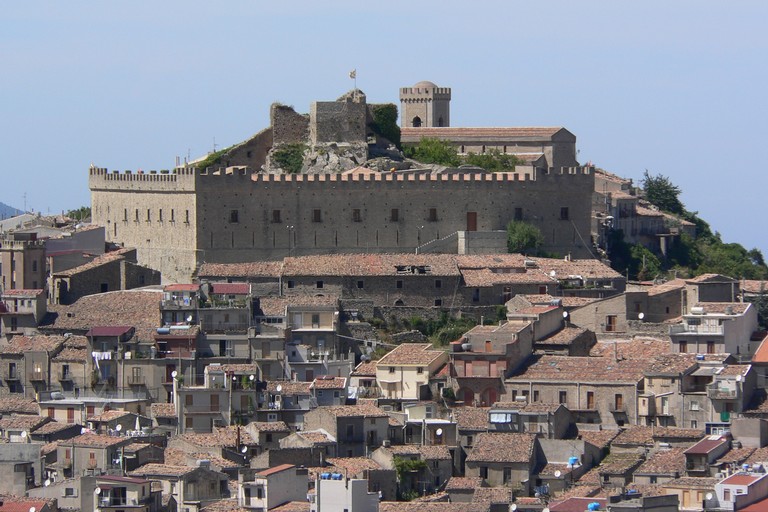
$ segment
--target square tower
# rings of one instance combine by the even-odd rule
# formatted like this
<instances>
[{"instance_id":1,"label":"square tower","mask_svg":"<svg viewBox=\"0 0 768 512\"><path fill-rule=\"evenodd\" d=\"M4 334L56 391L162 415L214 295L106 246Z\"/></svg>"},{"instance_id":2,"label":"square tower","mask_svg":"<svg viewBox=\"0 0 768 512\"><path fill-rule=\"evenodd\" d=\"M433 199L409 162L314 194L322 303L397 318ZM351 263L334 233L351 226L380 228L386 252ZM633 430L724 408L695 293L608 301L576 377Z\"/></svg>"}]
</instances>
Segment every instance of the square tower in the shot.
<instances>
[{"instance_id":1,"label":"square tower","mask_svg":"<svg viewBox=\"0 0 768 512\"><path fill-rule=\"evenodd\" d=\"M417 83L412 87L405 87L400 89L401 112L401 127L450 127L450 109L451 89L440 87L430 81L422 81Z\"/></svg>"}]
</instances>

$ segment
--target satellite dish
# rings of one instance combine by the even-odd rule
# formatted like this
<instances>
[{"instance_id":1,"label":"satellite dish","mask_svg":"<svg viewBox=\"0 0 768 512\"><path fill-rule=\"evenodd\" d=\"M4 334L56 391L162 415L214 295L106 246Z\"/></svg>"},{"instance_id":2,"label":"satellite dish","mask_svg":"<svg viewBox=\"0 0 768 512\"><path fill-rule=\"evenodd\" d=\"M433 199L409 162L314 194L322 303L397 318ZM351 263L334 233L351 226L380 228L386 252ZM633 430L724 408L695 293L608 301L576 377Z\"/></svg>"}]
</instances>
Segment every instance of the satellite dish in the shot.
<instances>
[{"instance_id":1,"label":"satellite dish","mask_svg":"<svg viewBox=\"0 0 768 512\"><path fill-rule=\"evenodd\" d=\"M278 393L282 391L282 385L278 384L276 388L276 390Z\"/></svg>"},{"instance_id":2,"label":"satellite dish","mask_svg":"<svg viewBox=\"0 0 768 512\"><path fill-rule=\"evenodd\" d=\"M554 476L557 478L559 478L561 475L562 474L560 470L556 470L554 473Z\"/></svg>"},{"instance_id":3,"label":"satellite dish","mask_svg":"<svg viewBox=\"0 0 768 512\"><path fill-rule=\"evenodd\" d=\"M563 311L562 315L564 319L568 319L567 318L569 315L567 311Z\"/></svg>"},{"instance_id":4,"label":"satellite dish","mask_svg":"<svg viewBox=\"0 0 768 512\"><path fill-rule=\"evenodd\" d=\"M84 427L81 427L81 431L80 429L81 435L86 433L87 431L88 430Z\"/></svg>"},{"instance_id":5,"label":"satellite dish","mask_svg":"<svg viewBox=\"0 0 768 512\"><path fill-rule=\"evenodd\" d=\"M438 428L435 433L436 433L437 436L441 436L443 433L443 432L442 428Z\"/></svg>"},{"instance_id":6,"label":"satellite dish","mask_svg":"<svg viewBox=\"0 0 768 512\"><path fill-rule=\"evenodd\" d=\"M172 378L176 378L178 374L178 372L174 370L171 374Z\"/></svg>"},{"instance_id":7,"label":"satellite dish","mask_svg":"<svg viewBox=\"0 0 768 512\"><path fill-rule=\"evenodd\" d=\"M24 439L26 439L28 434L27 433L26 431L22 431L21 433L21 437Z\"/></svg>"},{"instance_id":8,"label":"satellite dish","mask_svg":"<svg viewBox=\"0 0 768 512\"><path fill-rule=\"evenodd\" d=\"M94 494L96 495L100 495L102 490L101 489L101 488L97 486L94 490Z\"/></svg>"},{"instance_id":9,"label":"satellite dish","mask_svg":"<svg viewBox=\"0 0 768 512\"><path fill-rule=\"evenodd\" d=\"M186 318L187 322L192 322L193 318L192 315L190 315Z\"/></svg>"},{"instance_id":10,"label":"satellite dish","mask_svg":"<svg viewBox=\"0 0 768 512\"><path fill-rule=\"evenodd\" d=\"M246 452L247 454L248 448L247 446L243 446L241 449L241 453L245 454Z\"/></svg>"},{"instance_id":11,"label":"satellite dish","mask_svg":"<svg viewBox=\"0 0 768 512\"><path fill-rule=\"evenodd\" d=\"M638 314L638 318L641 320L643 320L645 315L643 315L645 314L641 312Z\"/></svg>"},{"instance_id":12,"label":"satellite dish","mask_svg":"<svg viewBox=\"0 0 768 512\"><path fill-rule=\"evenodd\" d=\"M541 494L539 492L535 492L534 497L538 499L539 498L541 498Z\"/></svg>"},{"instance_id":13,"label":"satellite dish","mask_svg":"<svg viewBox=\"0 0 768 512\"><path fill-rule=\"evenodd\" d=\"M249 378L250 381L252 381L256 378L255 377L254 375L250 375Z\"/></svg>"},{"instance_id":14,"label":"satellite dish","mask_svg":"<svg viewBox=\"0 0 768 512\"><path fill-rule=\"evenodd\" d=\"M547 507L546 507L541 511L544 512L550 512L550 509Z\"/></svg>"},{"instance_id":15,"label":"satellite dish","mask_svg":"<svg viewBox=\"0 0 768 512\"><path fill-rule=\"evenodd\" d=\"M708 492L705 496L706 500L712 500L713 498L713 494L710 492Z\"/></svg>"},{"instance_id":16,"label":"satellite dish","mask_svg":"<svg viewBox=\"0 0 768 512\"><path fill-rule=\"evenodd\" d=\"M740 374L736 376L735 379L737 382L741 382L742 378L742 374L741 376Z\"/></svg>"},{"instance_id":17,"label":"satellite dish","mask_svg":"<svg viewBox=\"0 0 768 512\"><path fill-rule=\"evenodd\" d=\"M516 511L517 509L517 504L514 503L510 505L509 510L512 512Z\"/></svg>"},{"instance_id":18,"label":"satellite dish","mask_svg":"<svg viewBox=\"0 0 768 512\"><path fill-rule=\"evenodd\" d=\"M116 425L115 429L118 433L119 432L122 430L122 426L123 425L120 424Z\"/></svg>"},{"instance_id":19,"label":"satellite dish","mask_svg":"<svg viewBox=\"0 0 768 512\"><path fill-rule=\"evenodd\" d=\"M33 506L29 508L29 512L36 512L36 507Z\"/></svg>"},{"instance_id":20,"label":"satellite dish","mask_svg":"<svg viewBox=\"0 0 768 512\"><path fill-rule=\"evenodd\" d=\"M46 487L50 485L51 484L51 480L50 479L46 479L44 482L44 486Z\"/></svg>"},{"instance_id":21,"label":"satellite dish","mask_svg":"<svg viewBox=\"0 0 768 512\"><path fill-rule=\"evenodd\" d=\"M554 270L550 271L549 275L551 278L555 278L556 276L556 272L557 271Z\"/></svg>"}]
</instances>

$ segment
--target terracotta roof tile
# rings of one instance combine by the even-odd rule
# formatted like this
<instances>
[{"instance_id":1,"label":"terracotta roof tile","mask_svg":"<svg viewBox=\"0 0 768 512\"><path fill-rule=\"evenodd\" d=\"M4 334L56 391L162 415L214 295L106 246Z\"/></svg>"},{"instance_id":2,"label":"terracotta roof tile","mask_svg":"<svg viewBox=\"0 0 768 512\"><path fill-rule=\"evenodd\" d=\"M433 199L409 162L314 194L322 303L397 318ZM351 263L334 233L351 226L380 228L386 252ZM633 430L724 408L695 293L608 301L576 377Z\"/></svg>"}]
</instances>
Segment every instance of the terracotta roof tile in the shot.
<instances>
[{"instance_id":1,"label":"terracotta roof tile","mask_svg":"<svg viewBox=\"0 0 768 512\"><path fill-rule=\"evenodd\" d=\"M694 307L698 307L702 308L705 314L718 315L732 314L733 315L741 315L745 313L748 308L752 306L751 303L725 303L705 302L701 302L694 305ZM731 310L731 314L727 312Z\"/></svg>"},{"instance_id":2,"label":"terracotta roof tile","mask_svg":"<svg viewBox=\"0 0 768 512\"><path fill-rule=\"evenodd\" d=\"M289 396L302 395L311 395L311 391L310 387L311 383L307 382L281 381L269 381L267 385L267 389L269 393ZM281 386L281 390L277 391L277 386Z\"/></svg>"},{"instance_id":3,"label":"terracotta roof tile","mask_svg":"<svg viewBox=\"0 0 768 512\"><path fill-rule=\"evenodd\" d=\"M768 293L768 281L762 280L743 280L740 282L741 286L741 290L748 293L760 294L761 293Z\"/></svg>"},{"instance_id":4,"label":"terracotta roof tile","mask_svg":"<svg viewBox=\"0 0 768 512\"><path fill-rule=\"evenodd\" d=\"M695 442L701 439L705 435L703 430L672 427L629 426L625 429L614 439L613 444L622 445L651 445L658 440L665 440L669 439L674 440Z\"/></svg>"},{"instance_id":5,"label":"terracotta roof tile","mask_svg":"<svg viewBox=\"0 0 768 512\"><path fill-rule=\"evenodd\" d=\"M85 433L66 442L72 445L99 448L103 448L120 444L127 444L131 442L131 438L110 436L91 433Z\"/></svg>"},{"instance_id":6,"label":"terracotta roof tile","mask_svg":"<svg viewBox=\"0 0 768 512\"><path fill-rule=\"evenodd\" d=\"M338 254L323 256L307 256L284 258L283 277L302 276L344 276L351 277L374 276L389 276L406 275L415 277L444 276L460 276L454 255L429 254L407 254ZM422 274L403 273L398 271L398 267L429 267L429 272Z\"/></svg>"},{"instance_id":7,"label":"terracotta roof tile","mask_svg":"<svg viewBox=\"0 0 768 512\"><path fill-rule=\"evenodd\" d=\"M376 377L376 365L377 361L368 361L366 362L362 362L356 366L350 376L359 376Z\"/></svg>"},{"instance_id":8,"label":"terracotta roof tile","mask_svg":"<svg viewBox=\"0 0 768 512\"><path fill-rule=\"evenodd\" d=\"M446 484L445 489L448 490L473 490L483 485L483 478L479 477L451 477Z\"/></svg>"},{"instance_id":9,"label":"terracotta roof tile","mask_svg":"<svg viewBox=\"0 0 768 512\"><path fill-rule=\"evenodd\" d=\"M381 465L369 458L361 457L350 457L346 458L328 458L327 462L332 466L339 469L340 471L345 472L350 476L360 476L364 471L373 470L378 470L382 469Z\"/></svg>"},{"instance_id":10,"label":"terracotta roof tile","mask_svg":"<svg viewBox=\"0 0 768 512\"><path fill-rule=\"evenodd\" d=\"M37 416L12 414L11 416L4 416L0 421L0 430L19 429L29 431L33 431L52 421L50 418L46 417Z\"/></svg>"},{"instance_id":11,"label":"terracotta roof tile","mask_svg":"<svg viewBox=\"0 0 768 512\"><path fill-rule=\"evenodd\" d=\"M248 424L248 428L252 428L256 431L261 432L290 432L290 429L287 424L283 421L275 421L273 422L252 422Z\"/></svg>"},{"instance_id":12,"label":"terracotta roof tile","mask_svg":"<svg viewBox=\"0 0 768 512\"><path fill-rule=\"evenodd\" d=\"M199 278L221 278L225 277L229 278L242 277L240 278L271 277L277 279L280 274L282 263L281 261L256 261L258 262L240 263L232 263L228 264L222 263L206 263L202 264L198 272Z\"/></svg>"},{"instance_id":13,"label":"terracotta roof tile","mask_svg":"<svg viewBox=\"0 0 768 512\"><path fill-rule=\"evenodd\" d=\"M494 433L482 433L478 434L474 445L471 452L467 458L467 462L497 462L526 463L530 462L533 455L536 437L534 434L512 433Z\"/></svg>"},{"instance_id":14,"label":"terracotta roof tile","mask_svg":"<svg viewBox=\"0 0 768 512\"><path fill-rule=\"evenodd\" d=\"M307 501L291 501L270 509L270 512L309 512L310 508L310 503Z\"/></svg>"},{"instance_id":15,"label":"terracotta roof tile","mask_svg":"<svg viewBox=\"0 0 768 512\"><path fill-rule=\"evenodd\" d=\"M132 476L150 477L157 476L161 476L180 477L191 473L197 469L196 467L184 465L174 465L154 463L148 463L129 473Z\"/></svg>"},{"instance_id":16,"label":"terracotta roof tile","mask_svg":"<svg viewBox=\"0 0 768 512\"><path fill-rule=\"evenodd\" d=\"M346 405L321 407L318 409L323 409L327 411L332 415L338 417L356 417L361 416L369 418L382 417L389 417L384 410L372 405Z\"/></svg>"},{"instance_id":17,"label":"terracotta roof tile","mask_svg":"<svg viewBox=\"0 0 768 512\"><path fill-rule=\"evenodd\" d=\"M185 433L178 436L191 444L202 447L233 447L237 446L237 435L238 429L234 426L218 428L214 432L208 433ZM240 440L240 444L253 445L258 444L245 429L239 428Z\"/></svg>"},{"instance_id":18,"label":"terracotta roof tile","mask_svg":"<svg viewBox=\"0 0 768 512\"><path fill-rule=\"evenodd\" d=\"M661 486L667 489L674 488L703 489L714 489L717 479L710 477L682 477L677 479L669 481Z\"/></svg>"},{"instance_id":19,"label":"terracotta roof tile","mask_svg":"<svg viewBox=\"0 0 768 512\"><path fill-rule=\"evenodd\" d=\"M320 377L316 377L310 387L312 389L342 389L346 388L347 383L347 379L343 377L324 376Z\"/></svg>"},{"instance_id":20,"label":"terracotta roof tile","mask_svg":"<svg viewBox=\"0 0 768 512\"><path fill-rule=\"evenodd\" d=\"M74 432L75 427L79 430L82 426L78 424L74 423L64 423L55 421L51 421L45 423L41 426L37 428L33 431L33 434L38 435L47 435L56 433L72 428Z\"/></svg>"},{"instance_id":21,"label":"terracotta roof tile","mask_svg":"<svg viewBox=\"0 0 768 512\"><path fill-rule=\"evenodd\" d=\"M636 471L635 474L657 474L672 475L676 477L685 474L686 459L682 448L673 448L671 449L657 452L649 457Z\"/></svg>"},{"instance_id":22,"label":"terracotta roof tile","mask_svg":"<svg viewBox=\"0 0 768 512\"><path fill-rule=\"evenodd\" d=\"M477 503L505 504L513 501L513 493L511 489L504 487L477 487L473 493L472 502Z\"/></svg>"},{"instance_id":23,"label":"terracotta roof tile","mask_svg":"<svg viewBox=\"0 0 768 512\"><path fill-rule=\"evenodd\" d=\"M42 335L24 336L18 335L12 337L0 350L0 354L14 354L23 355L24 353L37 351L42 352L55 352L64 344L64 337L58 335L48 336Z\"/></svg>"},{"instance_id":24,"label":"terracotta roof tile","mask_svg":"<svg viewBox=\"0 0 768 512\"><path fill-rule=\"evenodd\" d=\"M70 276L74 276L83 272L89 271L119 260L125 259L128 253L129 253L135 250L131 248L122 248L115 251L105 253L95 258L89 262L79 266L62 271L54 273L54 276L59 276L63 277Z\"/></svg>"},{"instance_id":25,"label":"terracotta roof tile","mask_svg":"<svg viewBox=\"0 0 768 512\"><path fill-rule=\"evenodd\" d=\"M384 501L379 503L379 512L489 512L490 503L466 503L454 502L450 503L440 502L388 502Z\"/></svg>"},{"instance_id":26,"label":"terracotta roof tile","mask_svg":"<svg viewBox=\"0 0 768 512\"><path fill-rule=\"evenodd\" d=\"M82 297L71 305L49 305L49 313L45 318L46 325L41 325L40 330L55 329L62 331L80 331L85 332L95 325L130 325L136 327L137 336L144 340L150 340L161 322L161 318L159 304L162 297L162 291L129 290L103 293Z\"/></svg>"},{"instance_id":27,"label":"terracotta roof tile","mask_svg":"<svg viewBox=\"0 0 768 512\"><path fill-rule=\"evenodd\" d=\"M464 407L459 407L454 410L458 430L481 431L485 431L488 429L489 415L490 407L476 407L466 406Z\"/></svg>"},{"instance_id":28,"label":"terracotta roof tile","mask_svg":"<svg viewBox=\"0 0 768 512\"><path fill-rule=\"evenodd\" d=\"M445 352L441 350L435 350L430 343L423 344L419 343L406 343L400 345L382 357L377 363L377 368L393 365L419 365L426 366L438 358L445 356Z\"/></svg>"},{"instance_id":29,"label":"terracotta roof tile","mask_svg":"<svg viewBox=\"0 0 768 512\"><path fill-rule=\"evenodd\" d=\"M545 339L538 340L536 344L556 345L567 346L572 344L574 340L583 335L588 330L576 327L566 327Z\"/></svg>"},{"instance_id":30,"label":"terracotta roof tile","mask_svg":"<svg viewBox=\"0 0 768 512\"><path fill-rule=\"evenodd\" d=\"M152 417L157 418L177 418L177 412L176 414L175 404L171 403L154 403L150 405L151 409L151 413Z\"/></svg>"},{"instance_id":31,"label":"terracotta roof tile","mask_svg":"<svg viewBox=\"0 0 768 512\"><path fill-rule=\"evenodd\" d=\"M32 399L18 396L0 396L0 413L5 414L12 413L40 415L40 408L36 401Z\"/></svg>"},{"instance_id":32,"label":"terracotta roof tile","mask_svg":"<svg viewBox=\"0 0 768 512\"><path fill-rule=\"evenodd\" d=\"M741 465L757 450L754 448L741 447L743 448L734 448L730 450L714 463L718 465L725 464L732 464Z\"/></svg>"},{"instance_id":33,"label":"terracotta roof tile","mask_svg":"<svg viewBox=\"0 0 768 512\"><path fill-rule=\"evenodd\" d=\"M620 430L612 430L580 430L578 437L583 440L601 449L608 447L613 440L620 434Z\"/></svg>"}]
</instances>

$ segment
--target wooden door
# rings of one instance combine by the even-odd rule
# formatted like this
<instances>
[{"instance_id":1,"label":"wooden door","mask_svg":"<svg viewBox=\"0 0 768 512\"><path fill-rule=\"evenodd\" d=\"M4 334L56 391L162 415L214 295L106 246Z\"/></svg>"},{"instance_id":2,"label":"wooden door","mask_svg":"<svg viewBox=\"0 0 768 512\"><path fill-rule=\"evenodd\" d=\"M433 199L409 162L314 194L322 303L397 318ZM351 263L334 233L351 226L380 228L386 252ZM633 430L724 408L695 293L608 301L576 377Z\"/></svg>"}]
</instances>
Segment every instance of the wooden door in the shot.
<instances>
[{"instance_id":1,"label":"wooden door","mask_svg":"<svg viewBox=\"0 0 768 512\"><path fill-rule=\"evenodd\" d=\"M466 230L469 231L477 231L477 212L467 212L467 226Z\"/></svg>"}]
</instances>

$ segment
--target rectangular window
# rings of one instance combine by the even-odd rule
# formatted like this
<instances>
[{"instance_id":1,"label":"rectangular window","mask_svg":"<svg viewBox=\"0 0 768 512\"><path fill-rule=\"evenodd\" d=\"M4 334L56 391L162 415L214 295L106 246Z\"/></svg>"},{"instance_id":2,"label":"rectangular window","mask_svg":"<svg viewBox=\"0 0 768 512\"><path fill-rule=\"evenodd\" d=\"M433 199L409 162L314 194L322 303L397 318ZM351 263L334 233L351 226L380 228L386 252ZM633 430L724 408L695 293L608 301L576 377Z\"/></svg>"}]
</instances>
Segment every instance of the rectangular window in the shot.
<instances>
[{"instance_id":1,"label":"rectangular window","mask_svg":"<svg viewBox=\"0 0 768 512\"><path fill-rule=\"evenodd\" d=\"M515 208L514 213L514 220L517 221L522 221L523 219L523 209L521 208Z\"/></svg>"},{"instance_id":2,"label":"rectangular window","mask_svg":"<svg viewBox=\"0 0 768 512\"><path fill-rule=\"evenodd\" d=\"M436 279L438 280L435 280L435 288L441 288L442 286L442 281L440 279Z\"/></svg>"},{"instance_id":3,"label":"rectangular window","mask_svg":"<svg viewBox=\"0 0 768 512\"><path fill-rule=\"evenodd\" d=\"M364 287L364 281L362 280L358 280L357 283L357 288L359 289L363 289Z\"/></svg>"},{"instance_id":4,"label":"rectangular window","mask_svg":"<svg viewBox=\"0 0 768 512\"><path fill-rule=\"evenodd\" d=\"M559 403L562 404L566 404L567 402L567 391L561 391L563 390L559 391Z\"/></svg>"},{"instance_id":5,"label":"rectangular window","mask_svg":"<svg viewBox=\"0 0 768 512\"><path fill-rule=\"evenodd\" d=\"M151 221L151 209L147 209L147 212L146 221L149 222Z\"/></svg>"},{"instance_id":6,"label":"rectangular window","mask_svg":"<svg viewBox=\"0 0 768 512\"><path fill-rule=\"evenodd\" d=\"M388 369L388 371L390 374L394 374L395 372L395 367L390 366Z\"/></svg>"},{"instance_id":7,"label":"rectangular window","mask_svg":"<svg viewBox=\"0 0 768 512\"><path fill-rule=\"evenodd\" d=\"M138 222L139 220L139 210L137 209L135 209L135 222Z\"/></svg>"},{"instance_id":8,"label":"rectangular window","mask_svg":"<svg viewBox=\"0 0 768 512\"><path fill-rule=\"evenodd\" d=\"M512 469L509 467L504 467L503 470L503 482L506 486L511 480L512 476Z\"/></svg>"},{"instance_id":9,"label":"rectangular window","mask_svg":"<svg viewBox=\"0 0 768 512\"><path fill-rule=\"evenodd\" d=\"M163 210L161 209L159 209L159 217L158 219L161 223L163 220Z\"/></svg>"},{"instance_id":10,"label":"rectangular window","mask_svg":"<svg viewBox=\"0 0 768 512\"><path fill-rule=\"evenodd\" d=\"M362 222L361 211L360 209L353 209L352 214L352 218L353 222Z\"/></svg>"},{"instance_id":11,"label":"rectangular window","mask_svg":"<svg viewBox=\"0 0 768 512\"><path fill-rule=\"evenodd\" d=\"M697 401L691 401L690 404L690 410L693 411L699 411L699 402Z\"/></svg>"},{"instance_id":12,"label":"rectangular window","mask_svg":"<svg viewBox=\"0 0 768 512\"><path fill-rule=\"evenodd\" d=\"M568 220L569 218L569 211L568 207L561 207L560 210L560 220Z\"/></svg>"},{"instance_id":13,"label":"rectangular window","mask_svg":"<svg viewBox=\"0 0 768 512\"><path fill-rule=\"evenodd\" d=\"M402 289L403 287L403 281L401 280L397 280L396 283L396 288L398 289Z\"/></svg>"},{"instance_id":14,"label":"rectangular window","mask_svg":"<svg viewBox=\"0 0 768 512\"><path fill-rule=\"evenodd\" d=\"M173 209L171 209L171 215L170 220L171 222L175 222L175 210Z\"/></svg>"},{"instance_id":15,"label":"rectangular window","mask_svg":"<svg viewBox=\"0 0 768 512\"><path fill-rule=\"evenodd\" d=\"M290 279L287 283L287 288L291 289L295 287L295 281L291 280Z\"/></svg>"},{"instance_id":16,"label":"rectangular window","mask_svg":"<svg viewBox=\"0 0 768 512\"><path fill-rule=\"evenodd\" d=\"M128 220L128 216L127 209L128 208L124 209L124 219L122 220L126 221Z\"/></svg>"},{"instance_id":17,"label":"rectangular window","mask_svg":"<svg viewBox=\"0 0 768 512\"><path fill-rule=\"evenodd\" d=\"M435 208L431 208L429 209L429 213L428 220L431 222L435 222L438 220L437 215L437 209Z\"/></svg>"},{"instance_id":18,"label":"rectangular window","mask_svg":"<svg viewBox=\"0 0 768 512\"><path fill-rule=\"evenodd\" d=\"M390 218L391 222L398 222L399 220L399 209L394 208L396 209L391 209L391 214Z\"/></svg>"},{"instance_id":19,"label":"rectangular window","mask_svg":"<svg viewBox=\"0 0 768 512\"><path fill-rule=\"evenodd\" d=\"M319 209L314 209L313 212L312 221L316 223L318 223L322 221L321 214L321 210Z\"/></svg>"},{"instance_id":20,"label":"rectangular window","mask_svg":"<svg viewBox=\"0 0 768 512\"><path fill-rule=\"evenodd\" d=\"M321 289L324 287L324 282L322 280L318 280L316 283L316 288Z\"/></svg>"},{"instance_id":21,"label":"rectangular window","mask_svg":"<svg viewBox=\"0 0 768 512\"><path fill-rule=\"evenodd\" d=\"M232 210L230 211L229 222L232 223L239 223L239 211L237 210Z\"/></svg>"},{"instance_id":22,"label":"rectangular window","mask_svg":"<svg viewBox=\"0 0 768 512\"><path fill-rule=\"evenodd\" d=\"M186 210L185 213L185 223L189 224L190 222L190 214L189 210Z\"/></svg>"},{"instance_id":23,"label":"rectangular window","mask_svg":"<svg viewBox=\"0 0 768 512\"><path fill-rule=\"evenodd\" d=\"M438 299L440 298L434 300L434 305L437 306L442 306L442 299Z\"/></svg>"},{"instance_id":24,"label":"rectangular window","mask_svg":"<svg viewBox=\"0 0 768 512\"><path fill-rule=\"evenodd\" d=\"M707 354L714 354L715 352L715 342L711 341L708 341L706 347Z\"/></svg>"},{"instance_id":25,"label":"rectangular window","mask_svg":"<svg viewBox=\"0 0 768 512\"><path fill-rule=\"evenodd\" d=\"M272 210L272 223L281 223L281 211L279 210Z\"/></svg>"},{"instance_id":26,"label":"rectangular window","mask_svg":"<svg viewBox=\"0 0 768 512\"><path fill-rule=\"evenodd\" d=\"M679 352L682 353L687 353L688 350L687 341L680 341L679 346Z\"/></svg>"},{"instance_id":27,"label":"rectangular window","mask_svg":"<svg viewBox=\"0 0 768 512\"><path fill-rule=\"evenodd\" d=\"M479 474L481 478L486 479L488 478L488 467L486 466L481 466L479 469Z\"/></svg>"},{"instance_id":28,"label":"rectangular window","mask_svg":"<svg viewBox=\"0 0 768 512\"><path fill-rule=\"evenodd\" d=\"M423 367L417 367L417 374L423 374L423 370L424 371Z\"/></svg>"}]
</instances>

